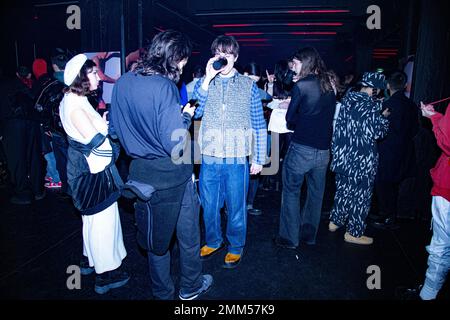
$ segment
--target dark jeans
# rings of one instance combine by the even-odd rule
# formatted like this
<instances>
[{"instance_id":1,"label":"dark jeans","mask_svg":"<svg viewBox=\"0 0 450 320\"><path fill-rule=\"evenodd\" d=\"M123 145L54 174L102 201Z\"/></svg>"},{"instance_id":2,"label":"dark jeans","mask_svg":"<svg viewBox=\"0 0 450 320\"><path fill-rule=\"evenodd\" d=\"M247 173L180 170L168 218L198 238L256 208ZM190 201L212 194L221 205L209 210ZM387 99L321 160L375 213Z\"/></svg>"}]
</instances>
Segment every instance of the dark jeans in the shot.
<instances>
[{"instance_id":1,"label":"dark jeans","mask_svg":"<svg viewBox=\"0 0 450 320\"><path fill-rule=\"evenodd\" d=\"M40 126L38 122L22 119L12 119L5 122L4 133L4 146L14 195L22 200L31 201L35 195L41 195L44 191L44 172L42 154L42 147Z\"/></svg>"},{"instance_id":2,"label":"dark jeans","mask_svg":"<svg viewBox=\"0 0 450 320\"><path fill-rule=\"evenodd\" d=\"M300 228L302 229L301 234L302 239L311 244L315 243L317 231L319 226L323 197L325 186L327 168L330 156L329 150L321 150L291 142L284 161L282 174L283 182L282 198L280 220L279 236L284 239L289 241L293 246L298 246L300 238L299 235ZM302 213L300 213L300 194L302 185L305 178L307 185L307 192L306 201Z\"/></svg>"},{"instance_id":3,"label":"dark jeans","mask_svg":"<svg viewBox=\"0 0 450 320\"><path fill-rule=\"evenodd\" d=\"M258 189L261 176L259 175L255 175L257 176L251 176L249 180L248 194L247 197L247 205L253 205L257 192Z\"/></svg>"},{"instance_id":4,"label":"dark jeans","mask_svg":"<svg viewBox=\"0 0 450 320\"><path fill-rule=\"evenodd\" d=\"M60 179L62 184L61 191L65 193L71 194L68 187L67 180L67 161L68 145L67 138L63 135L59 133L52 132L52 142L53 150L56 162L56 167L58 171Z\"/></svg>"},{"instance_id":5,"label":"dark jeans","mask_svg":"<svg viewBox=\"0 0 450 320\"><path fill-rule=\"evenodd\" d=\"M191 181L187 184L183 198L180 212L176 227L176 237L178 241L180 260L180 290L191 292L198 290L202 285L202 263L200 259L200 236L199 213L200 205L197 192L193 183ZM149 269L152 285L152 292L155 299L168 300L174 299L174 284L170 273L171 267L171 253L169 249L164 255L157 255L148 250Z\"/></svg>"}]
</instances>

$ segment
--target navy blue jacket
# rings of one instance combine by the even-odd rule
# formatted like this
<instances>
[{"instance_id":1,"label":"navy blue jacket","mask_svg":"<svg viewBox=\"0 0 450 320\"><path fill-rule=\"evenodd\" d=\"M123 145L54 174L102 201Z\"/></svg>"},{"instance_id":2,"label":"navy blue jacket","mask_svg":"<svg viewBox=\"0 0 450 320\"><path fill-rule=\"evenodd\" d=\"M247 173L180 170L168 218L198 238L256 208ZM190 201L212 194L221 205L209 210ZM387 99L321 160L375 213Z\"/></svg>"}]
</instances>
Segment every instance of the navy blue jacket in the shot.
<instances>
[{"instance_id":1,"label":"navy blue jacket","mask_svg":"<svg viewBox=\"0 0 450 320\"><path fill-rule=\"evenodd\" d=\"M403 92L397 92L383 103L383 108L389 108L391 113L389 117L389 132L386 137L378 142L379 160L379 167L377 176L377 180L384 181L398 182L407 177L413 176L416 171L416 161L413 137L417 134L419 128L418 117L418 109L414 102L405 96Z\"/></svg>"},{"instance_id":2,"label":"navy blue jacket","mask_svg":"<svg viewBox=\"0 0 450 320\"><path fill-rule=\"evenodd\" d=\"M180 94L174 82L160 75L145 76L129 72L119 78L114 87L112 95L109 129L112 136L117 135L127 154L133 158L152 160L160 158L170 157L175 147L180 146L185 136L182 136L184 130L188 129L191 123L190 116L181 114ZM175 138L171 137L175 132Z\"/></svg>"}]
</instances>

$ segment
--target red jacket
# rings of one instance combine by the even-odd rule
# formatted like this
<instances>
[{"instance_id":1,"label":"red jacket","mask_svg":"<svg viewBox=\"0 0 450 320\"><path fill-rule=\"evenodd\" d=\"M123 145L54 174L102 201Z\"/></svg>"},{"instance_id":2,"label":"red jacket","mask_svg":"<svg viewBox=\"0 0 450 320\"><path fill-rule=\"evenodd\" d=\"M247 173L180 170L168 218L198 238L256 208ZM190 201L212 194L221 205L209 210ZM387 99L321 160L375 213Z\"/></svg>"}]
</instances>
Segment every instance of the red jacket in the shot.
<instances>
[{"instance_id":1,"label":"red jacket","mask_svg":"<svg viewBox=\"0 0 450 320\"><path fill-rule=\"evenodd\" d=\"M437 143L443 152L442 153L434 168L430 171L433 182L433 188L431 192L432 196L440 196L444 198L448 201L450 201L450 103L444 115L437 113L431 117L431 119L433 126L433 131L437 140Z\"/></svg>"}]
</instances>

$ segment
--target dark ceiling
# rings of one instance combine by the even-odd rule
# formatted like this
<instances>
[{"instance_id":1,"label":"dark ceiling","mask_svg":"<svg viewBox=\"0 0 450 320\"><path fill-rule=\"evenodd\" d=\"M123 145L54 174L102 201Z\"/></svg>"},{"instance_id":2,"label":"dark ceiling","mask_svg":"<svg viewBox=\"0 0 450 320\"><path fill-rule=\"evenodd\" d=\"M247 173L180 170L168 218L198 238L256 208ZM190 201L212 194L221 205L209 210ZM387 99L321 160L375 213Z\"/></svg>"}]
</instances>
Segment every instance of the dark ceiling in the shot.
<instances>
[{"instance_id":1,"label":"dark ceiling","mask_svg":"<svg viewBox=\"0 0 450 320\"><path fill-rule=\"evenodd\" d=\"M269 70L277 60L289 57L300 47L309 46L316 47L330 67L342 72L354 69L361 47L368 47L369 56L372 60L372 67L383 66L395 67L399 56L405 55L404 48L405 31L408 27L408 14L410 0L333 0L302 1L298 0L166 0L162 1L142 0L142 10L143 42L144 46L159 31L171 28L180 30L188 34L195 44L190 66L205 63L210 55L209 48L214 38L221 34L235 35L240 44L241 50L238 62L243 65L253 60ZM3 28L8 33L7 52L14 52L14 41L18 42L20 60L29 60L32 51L41 56L50 48L57 46L71 47L75 50L86 46L81 40L83 32L102 33L104 37L112 38L114 42L104 43L93 42L97 47L90 50L118 50L120 46L120 18L118 14L121 0L82 0L78 1L34 0L33 2L18 0L13 5L25 7L15 11L17 16L11 15L2 21L8 25L14 24L18 27L11 33L10 25ZM138 0L124 0L125 8L127 54L138 48ZM67 18L66 7L71 4L79 4L82 10L82 30L67 30L64 22ZM365 24L370 15L366 11L370 5L378 5L381 10L381 30L369 30ZM103 23L95 21L83 7L98 3L102 6ZM91 24L91 30L86 31L86 23ZM375 54L376 50L385 50L380 54Z\"/></svg>"},{"instance_id":2,"label":"dark ceiling","mask_svg":"<svg viewBox=\"0 0 450 320\"><path fill-rule=\"evenodd\" d=\"M367 46L376 50L387 49L388 55L373 54L374 63L379 65L396 64L398 57L403 29L406 24L409 0L378 1L368 0L357 1L341 0L329 1L325 0L313 1L278 0L274 1L250 0L207 1L197 0L178 1L169 0L165 1L144 1L144 12L152 12L154 28L162 30L169 28L181 29L190 35L196 44L195 53L206 59L209 54L209 45L218 34L228 34L236 37L241 47L240 62L244 64L252 60L270 68L278 59L287 58L300 47L309 46L316 47L330 66L339 69L352 69L358 46ZM381 30L369 30L365 24L370 15L366 12L369 5L378 5L381 10Z\"/></svg>"}]
</instances>

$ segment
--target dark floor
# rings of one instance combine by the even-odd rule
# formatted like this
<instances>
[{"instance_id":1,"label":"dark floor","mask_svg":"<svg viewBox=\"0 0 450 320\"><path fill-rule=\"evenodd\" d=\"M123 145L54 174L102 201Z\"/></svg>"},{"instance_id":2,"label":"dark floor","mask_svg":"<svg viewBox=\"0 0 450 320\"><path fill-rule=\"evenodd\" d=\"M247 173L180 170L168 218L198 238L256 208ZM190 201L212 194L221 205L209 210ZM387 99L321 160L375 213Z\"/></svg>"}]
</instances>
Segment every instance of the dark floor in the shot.
<instances>
[{"instance_id":1,"label":"dark floor","mask_svg":"<svg viewBox=\"0 0 450 320\"><path fill-rule=\"evenodd\" d=\"M227 270L221 267L225 252L204 263L204 271L214 276L214 286L203 299L224 300L266 299L309 300L397 299L394 289L399 286L409 286L417 284L423 279L427 256L425 248L430 239L429 222L419 221L403 221L397 230L381 230L368 227L367 234L374 236L375 241L372 246L362 247L344 242L342 229L335 233L328 232L326 217L324 213L316 245L312 246L302 244L297 251L277 248L273 245L272 238L277 232L280 202L280 193L275 191L270 192L259 190L255 206L263 209L263 216L249 216L247 246L243 260L237 269ZM45 199L28 206L13 205L8 202L7 191L3 186L0 190L0 207L2 219L0 238L0 299L36 299L143 300L152 298L146 258L138 248L135 238L135 228L130 203L120 202L124 240L128 253L125 264L132 276L131 280L124 287L112 290L103 296L94 293L94 275L83 276L80 290L67 290L66 283L68 266L78 263L82 251L81 220L68 198L64 199L56 192L49 192ZM369 276L366 269L373 264L379 266L381 271L381 290L368 290L366 283ZM448 283L440 294L439 299L449 299L450 292ZM179 269L174 259L174 270Z\"/></svg>"}]
</instances>

